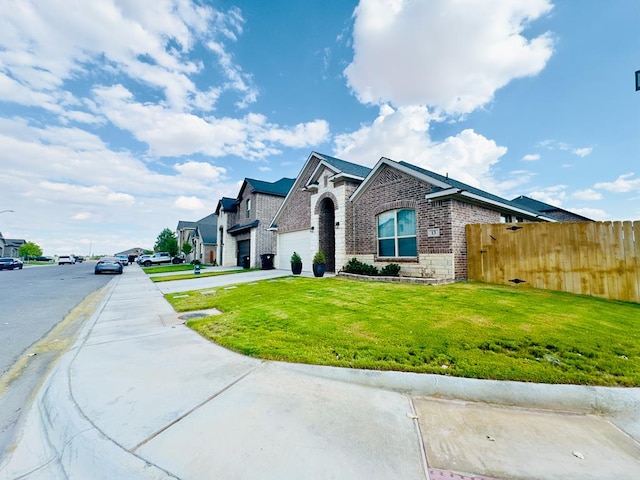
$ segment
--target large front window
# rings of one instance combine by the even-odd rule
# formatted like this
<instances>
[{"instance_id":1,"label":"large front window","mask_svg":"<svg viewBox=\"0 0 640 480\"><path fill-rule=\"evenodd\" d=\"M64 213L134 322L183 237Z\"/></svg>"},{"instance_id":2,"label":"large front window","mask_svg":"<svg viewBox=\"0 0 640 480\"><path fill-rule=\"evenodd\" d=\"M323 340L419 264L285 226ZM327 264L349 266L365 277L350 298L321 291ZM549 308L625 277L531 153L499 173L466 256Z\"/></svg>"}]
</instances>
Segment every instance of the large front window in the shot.
<instances>
[{"instance_id":1,"label":"large front window","mask_svg":"<svg viewBox=\"0 0 640 480\"><path fill-rule=\"evenodd\" d=\"M378 256L383 257L417 257L416 222L415 210L409 209L403 209L384 212L377 217L378 233Z\"/></svg>"}]
</instances>

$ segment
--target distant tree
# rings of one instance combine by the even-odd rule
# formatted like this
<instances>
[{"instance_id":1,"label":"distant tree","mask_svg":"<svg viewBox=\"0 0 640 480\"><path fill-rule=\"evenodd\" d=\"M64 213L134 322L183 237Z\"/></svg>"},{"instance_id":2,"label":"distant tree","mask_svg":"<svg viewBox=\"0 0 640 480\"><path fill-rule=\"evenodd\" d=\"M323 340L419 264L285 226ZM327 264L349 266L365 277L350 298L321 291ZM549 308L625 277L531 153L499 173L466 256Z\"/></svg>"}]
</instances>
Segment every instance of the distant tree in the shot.
<instances>
[{"instance_id":1,"label":"distant tree","mask_svg":"<svg viewBox=\"0 0 640 480\"><path fill-rule=\"evenodd\" d=\"M186 242L182 245L182 251L185 255L189 255L192 251L193 249L190 243Z\"/></svg>"},{"instance_id":2,"label":"distant tree","mask_svg":"<svg viewBox=\"0 0 640 480\"><path fill-rule=\"evenodd\" d=\"M20 257L24 258L29 259L37 257L42 256L42 249L36 244L32 242L27 242L20 246L18 252Z\"/></svg>"},{"instance_id":3,"label":"distant tree","mask_svg":"<svg viewBox=\"0 0 640 480\"><path fill-rule=\"evenodd\" d=\"M173 231L169 228L165 228L158 236L153 249L157 252L168 252L171 256L175 256L178 252L178 244L177 239Z\"/></svg>"}]
</instances>

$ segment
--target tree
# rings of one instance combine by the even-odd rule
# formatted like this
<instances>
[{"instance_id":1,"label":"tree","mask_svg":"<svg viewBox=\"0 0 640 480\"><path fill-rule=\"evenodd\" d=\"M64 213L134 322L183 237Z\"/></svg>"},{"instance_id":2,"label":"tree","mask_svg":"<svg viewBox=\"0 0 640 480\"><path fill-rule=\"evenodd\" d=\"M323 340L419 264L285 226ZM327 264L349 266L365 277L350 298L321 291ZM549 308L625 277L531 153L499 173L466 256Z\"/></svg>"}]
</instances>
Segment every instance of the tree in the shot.
<instances>
[{"instance_id":1,"label":"tree","mask_svg":"<svg viewBox=\"0 0 640 480\"><path fill-rule=\"evenodd\" d=\"M157 252L168 252L171 256L175 256L178 252L178 244L177 239L173 231L169 228L165 228L158 236L153 249Z\"/></svg>"},{"instance_id":2,"label":"tree","mask_svg":"<svg viewBox=\"0 0 640 480\"><path fill-rule=\"evenodd\" d=\"M42 249L36 244L32 242L27 242L20 246L18 252L20 257L27 259L33 258L37 257L42 256Z\"/></svg>"},{"instance_id":3,"label":"tree","mask_svg":"<svg viewBox=\"0 0 640 480\"><path fill-rule=\"evenodd\" d=\"M187 242L185 242L182 246L182 251L185 255L189 255L192 251L193 250L191 244Z\"/></svg>"}]
</instances>

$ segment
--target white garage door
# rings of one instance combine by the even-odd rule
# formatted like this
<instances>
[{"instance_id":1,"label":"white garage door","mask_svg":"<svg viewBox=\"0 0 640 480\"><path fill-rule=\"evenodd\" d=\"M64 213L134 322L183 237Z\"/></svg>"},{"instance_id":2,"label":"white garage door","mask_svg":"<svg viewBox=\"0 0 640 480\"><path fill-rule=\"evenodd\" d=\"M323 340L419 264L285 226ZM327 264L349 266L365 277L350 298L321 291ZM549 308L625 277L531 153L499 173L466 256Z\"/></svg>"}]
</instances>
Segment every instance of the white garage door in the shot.
<instances>
[{"instance_id":1,"label":"white garage door","mask_svg":"<svg viewBox=\"0 0 640 480\"><path fill-rule=\"evenodd\" d=\"M310 245L310 241L312 234L307 230L301 231L279 234L277 242L278 247L277 258L277 268L282 269L290 269L290 259L293 252L297 252L302 257L303 267L304 271L312 271L312 258Z\"/></svg>"}]
</instances>

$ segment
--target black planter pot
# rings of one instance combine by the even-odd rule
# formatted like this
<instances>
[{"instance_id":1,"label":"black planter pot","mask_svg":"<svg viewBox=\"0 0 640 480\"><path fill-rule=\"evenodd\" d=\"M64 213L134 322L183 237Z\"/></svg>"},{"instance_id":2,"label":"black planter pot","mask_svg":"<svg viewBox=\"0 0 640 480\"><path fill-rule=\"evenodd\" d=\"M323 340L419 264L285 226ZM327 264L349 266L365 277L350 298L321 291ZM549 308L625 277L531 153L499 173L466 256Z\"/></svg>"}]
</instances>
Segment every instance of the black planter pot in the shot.
<instances>
[{"instance_id":1,"label":"black planter pot","mask_svg":"<svg viewBox=\"0 0 640 480\"><path fill-rule=\"evenodd\" d=\"M313 264L313 272L315 277L323 277L323 276L325 272L325 264Z\"/></svg>"},{"instance_id":2,"label":"black planter pot","mask_svg":"<svg viewBox=\"0 0 640 480\"><path fill-rule=\"evenodd\" d=\"M302 269L302 263L291 263L291 268L292 272L294 275L298 275L301 273Z\"/></svg>"}]
</instances>

